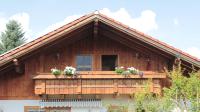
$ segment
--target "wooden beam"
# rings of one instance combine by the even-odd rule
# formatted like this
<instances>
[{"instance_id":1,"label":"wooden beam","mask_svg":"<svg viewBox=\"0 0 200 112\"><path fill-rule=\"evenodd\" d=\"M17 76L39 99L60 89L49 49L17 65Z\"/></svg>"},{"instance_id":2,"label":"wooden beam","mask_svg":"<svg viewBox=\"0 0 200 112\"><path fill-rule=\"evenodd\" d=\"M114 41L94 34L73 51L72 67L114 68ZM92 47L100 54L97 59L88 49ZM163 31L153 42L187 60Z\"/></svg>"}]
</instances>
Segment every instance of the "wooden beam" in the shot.
<instances>
[{"instance_id":1,"label":"wooden beam","mask_svg":"<svg viewBox=\"0 0 200 112\"><path fill-rule=\"evenodd\" d=\"M15 66L19 66L19 62L18 59L13 59L13 62Z\"/></svg>"},{"instance_id":2,"label":"wooden beam","mask_svg":"<svg viewBox=\"0 0 200 112\"><path fill-rule=\"evenodd\" d=\"M144 45L139 44L134 41L131 40L130 42L129 38L127 41L127 39L115 34L116 33L113 33L108 30L105 30L101 29L104 31L99 30L101 31L100 34L102 34L102 35L115 40L123 44L124 45L125 45L135 50L139 49L140 53L142 51L143 54L144 52L150 54L152 54L152 52L158 54L162 55L163 56L168 59L172 59L173 58L169 56L159 52L156 52L156 51L144 46Z\"/></svg>"},{"instance_id":3,"label":"wooden beam","mask_svg":"<svg viewBox=\"0 0 200 112\"><path fill-rule=\"evenodd\" d=\"M122 75L120 75L116 73L113 71L81 71L80 73L79 71L78 78L77 78L66 77L63 75L61 75L57 77L55 76L50 73L37 73L40 74L36 76L32 79L38 80L42 80L47 79L51 80L52 79L79 79L79 78L84 79L115 79L113 78L118 79L122 79L126 78L133 79L146 79L150 78L161 79L165 79L166 77L166 73L162 72L164 73L157 72L147 71L143 71L144 75L142 77L138 75L129 75L126 77ZM81 82L83 81L79 81L79 83Z\"/></svg>"},{"instance_id":4,"label":"wooden beam","mask_svg":"<svg viewBox=\"0 0 200 112\"><path fill-rule=\"evenodd\" d=\"M94 23L93 35L95 35L92 37L97 38L98 34L98 19L96 19L95 18Z\"/></svg>"},{"instance_id":5,"label":"wooden beam","mask_svg":"<svg viewBox=\"0 0 200 112\"><path fill-rule=\"evenodd\" d=\"M114 93L118 93L118 80L116 78L114 81Z\"/></svg>"},{"instance_id":6,"label":"wooden beam","mask_svg":"<svg viewBox=\"0 0 200 112\"><path fill-rule=\"evenodd\" d=\"M182 62L181 65L186 68L192 71L193 70L192 66L190 66Z\"/></svg>"},{"instance_id":7,"label":"wooden beam","mask_svg":"<svg viewBox=\"0 0 200 112\"><path fill-rule=\"evenodd\" d=\"M86 26L82 28L78 29L73 32L71 32L71 33L56 41L49 44L42 48L45 49L46 49L53 46L59 44L57 43L62 43L58 45L60 46L63 45L65 45L71 43L72 43L81 39L89 35L90 35L90 32L92 35L92 25L87 25L89 26ZM68 40L65 42L63 41Z\"/></svg>"},{"instance_id":8,"label":"wooden beam","mask_svg":"<svg viewBox=\"0 0 200 112\"><path fill-rule=\"evenodd\" d=\"M68 40L66 44L66 42L64 43L65 45L81 39L82 38L83 38L91 34L92 34L92 30L87 30L93 27L91 26L93 25L88 25L88 26L74 31L74 32L69 34L64 37L66 38L62 38L56 41L43 46L43 47L38 50L36 50L29 54L26 54L22 57L20 57L21 62L22 61L27 58L32 56L45 50L48 49L48 48L53 46L65 40L66 39L69 39L69 41ZM3 71L4 70L14 65L13 64L13 63L10 64L4 67L0 67L0 71ZM73 38L74 39L70 38L70 40L69 37L74 37L72 36L76 36L79 37L75 39ZM0 72L1 75L2 72ZM83 32L85 33L80 33Z\"/></svg>"},{"instance_id":9,"label":"wooden beam","mask_svg":"<svg viewBox=\"0 0 200 112\"><path fill-rule=\"evenodd\" d=\"M19 61L17 60L19 59L13 59L13 61L15 68L15 72L20 74L23 73L22 67Z\"/></svg>"},{"instance_id":10,"label":"wooden beam","mask_svg":"<svg viewBox=\"0 0 200 112\"><path fill-rule=\"evenodd\" d=\"M148 54L151 54L151 52L149 52L149 51L145 49L141 49L140 47L135 46L134 47L132 43L130 43L130 41L125 40L121 38L119 38L115 36L116 37L112 36L109 36L109 34L102 34L101 32L101 35L116 41L134 50L139 53L144 54L144 52Z\"/></svg>"},{"instance_id":11,"label":"wooden beam","mask_svg":"<svg viewBox=\"0 0 200 112\"><path fill-rule=\"evenodd\" d=\"M82 90L82 82L80 78L78 81L77 79L77 94L81 94Z\"/></svg>"},{"instance_id":12,"label":"wooden beam","mask_svg":"<svg viewBox=\"0 0 200 112\"><path fill-rule=\"evenodd\" d=\"M93 35L93 44L92 42L93 46L93 52L91 53L96 54L97 44L98 36L99 30L98 25L99 27L99 23L98 19L95 19L94 22ZM93 62L93 64L94 64L94 63Z\"/></svg>"},{"instance_id":13,"label":"wooden beam","mask_svg":"<svg viewBox=\"0 0 200 112\"><path fill-rule=\"evenodd\" d=\"M156 53L166 57L170 59L174 58L173 57L173 56L166 53L163 52L165 51L159 50L154 49L156 48L152 48L152 46L147 44L147 43L142 42L144 43L141 42L141 41L134 38L126 34L122 34L121 32L117 31L111 27L101 24L99 26L102 30L107 31L108 31L112 34L119 37L127 39L129 41L133 42L138 45L140 45L140 47L142 47Z\"/></svg>"},{"instance_id":14,"label":"wooden beam","mask_svg":"<svg viewBox=\"0 0 200 112\"><path fill-rule=\"evenodd\" d=\"M45 54L41 53L39 59L39 70L40 72L44 72L44 55Z\"/></svg>"}]
</instances>

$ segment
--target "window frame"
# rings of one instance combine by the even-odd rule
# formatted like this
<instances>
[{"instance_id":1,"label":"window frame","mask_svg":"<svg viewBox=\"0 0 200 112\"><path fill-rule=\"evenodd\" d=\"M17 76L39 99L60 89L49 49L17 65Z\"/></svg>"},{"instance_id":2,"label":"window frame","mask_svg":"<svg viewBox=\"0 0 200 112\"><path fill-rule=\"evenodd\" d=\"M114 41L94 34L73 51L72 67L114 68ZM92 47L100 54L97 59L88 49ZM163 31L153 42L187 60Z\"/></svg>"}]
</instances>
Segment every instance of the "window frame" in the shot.
<instances>
[{"instance_id":1,"label":"window frame","mask_svg":"<svg viewBox=\"0 0 200 112\"><path fill-rule=\"evenodd\" d=\"M77 56L91 56L91 70L89 70L90 71L93 71L93 64L94 66L93 61L94 58L92 54L77 54L75 57L75 68L78 69L77 64ZM84 71L88 71L88 70L83 70ZM77 71L78 71L78 70L77 69Z\"/></svg>"},{"instance_id":2,"label":"window frame","mask_svg":"<svg viewBox=\"0 0 200 112\"><path fill-rule=\"evenodd\" d=\"M32 109L35 110L33 109L37 110L41 109L40 106L24 106L24 112L29 112L30 109ZM45 108L44 110L43 108L44 112L46 112Z\"/></svg>"},{"instance_id":3,"label":"window frame","mask_svg":"<svg viewBox=\"0 0 200 112\"><path fill-rule=\"evenodd\" d=\"M62 109L66 110L65 109L71 112L71 107L47 107L49 108L45 108L45 112L48 112L55 109L56 111L56 109L60 110L64 110Z\"/></svg>"},{"instance_id":4,"label":"window frame","mask_svg":"<svg viewBox=\"0 0 200 112\"><path fill-rule=\"evenodd\" d=\"M119 60L120 62L119 54L101 54L100 57L100 70L103 71L102 68L102 56L105 55L113 55L117 56L116 66L119 66Z\"/></svg>"},{"instance_id":5,"label":"window frame","mask_svg":"<svg viewBox=\"0 0 200 112\"><path fill-rule=\"evenodd\" d=\"M71 112L71 107L52 107L48 108L44 108L41 110L44 110L44 112L48 112L52 109L69 109ZM28 111L32 109L35 110L33 109L37 110L42 109L39 107L41 106L24 106L24 112L30 112Z\"/></svg>"}]
</instances>

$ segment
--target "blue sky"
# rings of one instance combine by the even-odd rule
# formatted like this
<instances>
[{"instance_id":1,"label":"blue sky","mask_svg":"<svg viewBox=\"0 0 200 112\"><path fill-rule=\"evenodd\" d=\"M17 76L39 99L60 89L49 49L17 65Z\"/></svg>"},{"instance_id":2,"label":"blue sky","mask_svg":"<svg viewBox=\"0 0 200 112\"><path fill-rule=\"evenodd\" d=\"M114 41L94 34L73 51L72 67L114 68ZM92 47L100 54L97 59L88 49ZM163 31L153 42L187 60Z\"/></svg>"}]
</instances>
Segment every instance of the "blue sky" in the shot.
<instances>
[{"instance_id":1,"label":"blue sky","mask_svg":"<svg viewBox=\"0 0 200 112\"><path fill-rule=\"evenodd\" d=\"M8 20L13 19L18 20L22 25L25 31L27 32L26 35L29 41L38 37L44 34L85 14L93 12L97 10L126 24L150 35L175 47L187 52L200 58L200 32L199 28L200 24L200 1L196 0L167 0L163 1L159 0L95 0L97 1L91 0L72 0L70 1L64 0L15 0L2 0L0 3L0 31L3 31Z\"/></svg>"}]
</instances>

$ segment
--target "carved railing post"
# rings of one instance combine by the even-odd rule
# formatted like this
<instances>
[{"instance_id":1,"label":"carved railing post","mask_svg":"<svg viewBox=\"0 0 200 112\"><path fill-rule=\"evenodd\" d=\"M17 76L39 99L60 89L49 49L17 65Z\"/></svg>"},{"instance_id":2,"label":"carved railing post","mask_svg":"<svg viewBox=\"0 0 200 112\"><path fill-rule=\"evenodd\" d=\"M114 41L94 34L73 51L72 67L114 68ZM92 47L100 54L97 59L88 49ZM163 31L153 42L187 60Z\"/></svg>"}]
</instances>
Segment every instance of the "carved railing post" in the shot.
<instances>
[{"instance_id":1,"label":"carved railing post","mask_svg":"<svg viewBox=\"0 0 200 112\"><path fill-rule=\"evenodd\" d=\"M46 87L45 88L46 83L45 85L45 80L35 80L35 94L45 94L46 92L45 93Z\"/></svg>"},{"instance_id":2,"label":"carved railing post","mask_svg":"<svg viewBox=\"0 0 200 112\"><path fill-rule=\"evenodd\" d=\"M118 93L118 79L114 79L114 93Z\"/></svg>"},{"instance_id":3,"label":"carved railing post","mask_svg":"<svg viewBox=\"0 0 200 112\"><path fill-rule=\"evenodd\" d=\"M78 79L77 82L77 93L80 94L81 94L82 90L82 83L81 79Z\"/></svg>"}]
</instances>

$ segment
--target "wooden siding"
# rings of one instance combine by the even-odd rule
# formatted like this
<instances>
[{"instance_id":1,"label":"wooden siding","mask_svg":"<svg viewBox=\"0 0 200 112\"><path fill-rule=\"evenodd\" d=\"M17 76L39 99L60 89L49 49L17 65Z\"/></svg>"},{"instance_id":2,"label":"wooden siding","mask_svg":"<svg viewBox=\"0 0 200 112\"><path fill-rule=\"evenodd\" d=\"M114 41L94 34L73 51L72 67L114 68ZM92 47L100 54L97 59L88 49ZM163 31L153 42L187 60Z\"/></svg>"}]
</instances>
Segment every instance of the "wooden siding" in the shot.
<instances>
[{"instance_id":1,"label":"wooden siding","mask_svg":"<svg viewBox=\"0 0 200 112\"><path fill-rule=\"evenodd\" d=\"M149 51L142 47L138 47L138 46L134 44L130 45L123 44L117 41L117 37L113 36L112 38L106 37L102 35L98 35L98 37L94 39L90 30L86 29L87 31L74 35L74 37L63 39L55 44L48 45L39 50L34 52L22 60L22 62L25 66L25 70L24 74L17 74L12 66L11 69L5 72L1 73L0 78L0 99L39 99L39 96L34 94L34 82L33 77L37 75L37 72L48 72L49 74L51 68L58 68L63 70L66 65L77 67L76 66L75 56L79 54L91 54L93 57L92 63L93 71L101 71L101 55L118 55L118 66L123 66L128 67L132 66L142 71L146 71L147 70L157 72L163 72L164 67L168 68L168 64L169 60L167 58L153 52ZM95 80L95 84L102 83L112 83L111 85L113 86L113 80L109 80L108 82L100 82L99 80ZM87 80L83 83L94 83ZM68 83L77 84L74 82L70 82L66 82ZM147 50L149 52L143 52ZM52 83L57 83L56 81ZM48 82L51 83L53 82ZM72 85L75 86L77 85ZM80 91L83 92L85 91ZM99 91L94 91L97 92Z\"/></svg>"},{"instance_id":2,"label":"wooden siding","mask_svg":"<svg viewBox=\"0 0 200 112\"><path fill-rule=\"evenodd\" d=\"M14 99L12 100L17 99L15 100L22 99L39 99L39 97L34 94L34 81L32 79L33 77L39 69L38 63L35 62L38 62L37 58L32 58L32 60L28 60L26 65L25 67L26 69L24 74L17 74L14 69L14 68L7 72L1 75L0 76L0 99Z\"/></svg>"},{"instance_id":3,"label":"wooden siding","mask_svg":"<svg viewBox=\"0 0 200 112\"><path fill-rule=\"evenodd\" d=\"M150 79L154 78L163 79L161 78L165 79L166 77L166 73L161 72L163 73L148 71L143 71L144 76L135 75L131 75L123 76L125 75L116 74L116 72L112 71L79 71L76 75L75 79L76 78L86 79L90 78L88 79L100 79L104 78L102 79L118 78L136 78L134 79L142 78L146 78ZM64 74L57 76L53 75L50 73L37 73L37 77L36 75L33 79L61 79L70 79L73 77L62 75Z\"/></svg>"},{"instance_id":4,"label":"wooden siding","mask_svg":"<svg viewBox=\"0 0 200 112\"><path fill-rule=\"evenodd\" d=\"M40 80L35 80L35 94L39 94L40 95L45 94L50 95L77 94L122 94L132 94L137 92L141 92L145 90L146 88L146 84L147 84L149 80L147 79L134 79L125 78L121 79L61 79L56 79L50 80L46 79ZM149 90L150 88L150 91L157 94L161 94L161 88L162 90L161 81L158 79L152 79L152 80Z\"/></svg>"},{"instance_id":5,"label":"wooden siding","mask_svg":"<svg viewBox=\"0 0 200 112\"><path fill-rule=\"evenodd\" d=\"M100 37L96 40L90 37L85 38L75 42L72 44L64 46L58 50L51 50L43 55L45 55L44 63L45 63L44 67L44 72L50 72L50 69L55 67L57 68L64 69L65 66L68 65L76 67L75 59L76 55L85 54L91 54L93 57L93 66L92 70L96 71L101 70L101 55L118 55L118 65L128 67L132 66L140 70L145 71L147 70L160 72L164 70L164 67L168 68L167 62L168 63L167 59L157 54L151 53L142 52L141 50L133 49L130 48L125 45L123 45L118 42L108 38L104 37ZM56 57L56 53L59 53L61 59L57 60ZM137 55L139 56L137 58L136 54Z\"/></svg>"},{"instance_id":6,"label":"wooden siding","mask_svg":"<svg viewBox=\"0 0 200 112\"><path fill-rule=\"evenodd\" d=\"M166 78L166 74L165 73L145 72L144 71L144 76L140 77L141 76L135 75L123 76L111 71L87 71L89 72L84 71L79 73L78 77L74 78L67 76L61 75L57 77L51 74L47 73L38 73L39 75L35 77L34 76L35 84L35 94L46 94L50 95L67 94L117 94L115 93L124 94L130 94L145 90L147 84L150 84L150 91L159 94L161 94L162 84L161 79L165 79Z\"/></svg>"},{"instance_id":7,"label":"wooden siding","mask_svg":"<svg viewBox=\"0 0 200 112\"><path fill-rule=\"evenodd\" d=\"M56 80L36 80L35 93L40 95L43 94L53 95L74 94L118 94L132 94L140 91L140 92L144 91L146 87L145 84L149 81L146 79L103 79L105 80L99 79L80 79L81 83L79 86L79 79L72 79L58 80L54 79ZM160 83L161 83L159 79L153 79L153 85L150 86L150 91L157 94L161 94L161 88L162 88Z\"/></svg>"}]
</instances>

